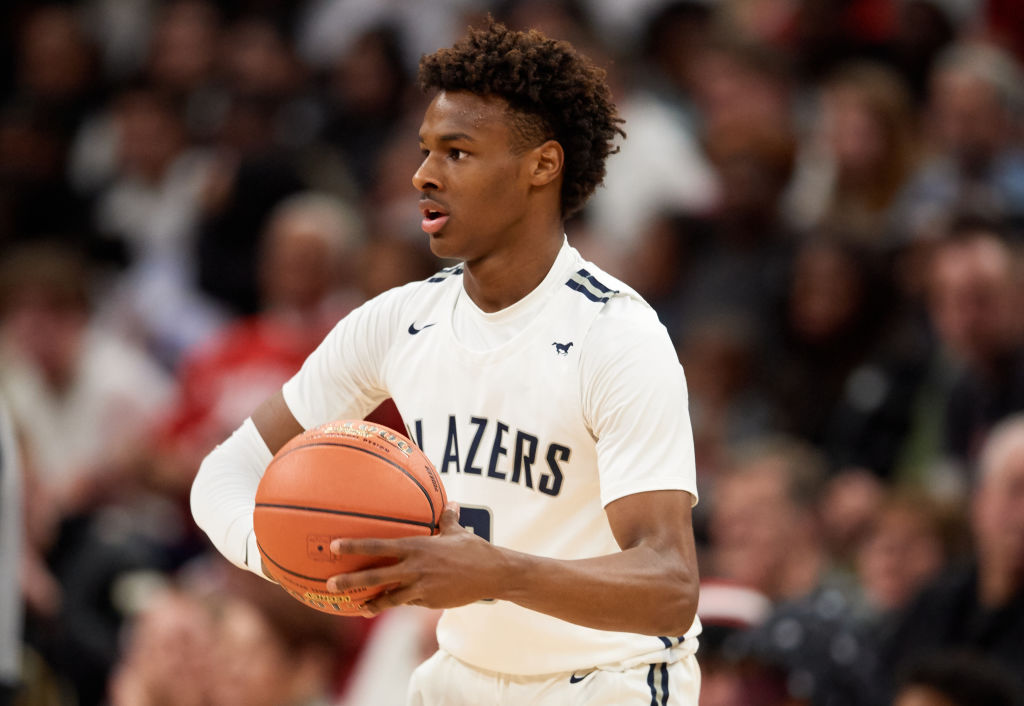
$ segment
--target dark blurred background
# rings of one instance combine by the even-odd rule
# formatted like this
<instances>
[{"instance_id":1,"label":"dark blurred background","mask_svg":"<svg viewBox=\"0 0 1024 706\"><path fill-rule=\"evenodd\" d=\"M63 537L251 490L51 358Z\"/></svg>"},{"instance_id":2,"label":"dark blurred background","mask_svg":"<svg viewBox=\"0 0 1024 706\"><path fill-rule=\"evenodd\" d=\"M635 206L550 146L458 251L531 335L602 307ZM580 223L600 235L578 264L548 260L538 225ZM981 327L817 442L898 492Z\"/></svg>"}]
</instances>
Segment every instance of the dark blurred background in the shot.
<instances>
[{"instance_id":1,"label":"dark blurred background","mask_svg":"<svg viewBox=\"0 0 1024 706\"><path fill-rule=\"evenodd\" d=\"M411 177L420 159L416 133L426 100L415 85L418 57L450 43L489 12L509 25L568 39L606 70L629 137L609 162L605 185L567 228L571 243L606 270L630 283L655 307L672 336L687 375L701 495L695 526L701 553L703 706L949 706L1019 704L1024 681L1024 401L1024 4L1014 0L95 0L49 2L6 1L0 13L0 706L184 705L349 706L402 704L409 670L432 649L434 613L402 608L372 620L328 618L302 608L273 586L222 564L190 520L186 496L200 459L292 374L335 321L367 298L441 268L420 232ZM396 409L385 404L375 418L400 427Z\"/></svg>"}]
</instances>

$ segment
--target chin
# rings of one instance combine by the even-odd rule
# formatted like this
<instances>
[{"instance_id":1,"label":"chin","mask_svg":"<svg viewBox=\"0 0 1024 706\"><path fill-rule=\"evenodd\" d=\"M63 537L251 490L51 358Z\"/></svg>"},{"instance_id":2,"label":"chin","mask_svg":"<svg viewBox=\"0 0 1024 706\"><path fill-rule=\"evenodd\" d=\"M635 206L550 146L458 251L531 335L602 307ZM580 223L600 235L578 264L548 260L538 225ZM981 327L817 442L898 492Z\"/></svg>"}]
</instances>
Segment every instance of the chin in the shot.
<instances>
[{"instance_id":1,"label":"chin","mask_svg":"<svg viewBox=\"0 0 1024 706\"><path fill-rule=\"evenodd\" d=\"M433 255L438 258L448 260L461 260L465 259L458 254L452 246L451 241L445 237L444 232L430 235L429 240L429 246Z\"/></svg>"}]
</instances>

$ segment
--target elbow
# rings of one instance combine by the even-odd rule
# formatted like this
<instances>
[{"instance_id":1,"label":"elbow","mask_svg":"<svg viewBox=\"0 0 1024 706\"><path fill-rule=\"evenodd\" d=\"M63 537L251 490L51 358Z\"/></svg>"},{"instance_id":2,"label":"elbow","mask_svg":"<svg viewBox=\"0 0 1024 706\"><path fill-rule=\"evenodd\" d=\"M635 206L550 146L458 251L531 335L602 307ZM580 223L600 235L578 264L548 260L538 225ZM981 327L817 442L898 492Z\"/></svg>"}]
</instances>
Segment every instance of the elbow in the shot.
<instances>
[{"instance_id":1,"label":"elbow","mask_svg":"<svg viewBox=\"0 0 1024 706\"><path fill-rule=\"evenodd\" d=\"M690 630L696 617L699 592L699 580L696 571L680 570L669 575L664 595L665 599L655 615L653 629L649 634L661 636L681 636Z\"/></svg>"},{"instance_id":2,"label":"elbow","mask_svg":"<svg viewBox=\"0 0 1024 706\"><path fill-rule=\"evenodd\" d=\"M205 522L204 504L203 499L205 492L205 480L204 467L206 464L205 460L200 466L192 482L189 497L189 502L190 510L193 520L199 528L205 532L209 532Z\"/></svg>"}]
</instances>

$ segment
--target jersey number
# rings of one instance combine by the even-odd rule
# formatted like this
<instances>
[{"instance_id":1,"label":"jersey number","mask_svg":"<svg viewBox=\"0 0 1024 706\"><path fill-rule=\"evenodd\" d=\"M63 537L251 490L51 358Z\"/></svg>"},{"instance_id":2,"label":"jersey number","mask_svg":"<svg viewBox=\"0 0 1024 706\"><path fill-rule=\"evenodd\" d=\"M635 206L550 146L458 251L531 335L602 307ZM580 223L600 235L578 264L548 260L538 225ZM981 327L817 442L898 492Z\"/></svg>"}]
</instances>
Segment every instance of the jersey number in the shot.
<instances>
[{"instance_id":1,"label":"jersey number","mask_svg":"<svg viewBox=\"0 0 1024 706\"><path fill-rule=\"evenodd\" d=\"M490 508L479 506L472 506L460 505L460 513L459 522L461 526L471 531L478 536L489 542L492 542L492 514Z\"/></svg>"}]
</instances>

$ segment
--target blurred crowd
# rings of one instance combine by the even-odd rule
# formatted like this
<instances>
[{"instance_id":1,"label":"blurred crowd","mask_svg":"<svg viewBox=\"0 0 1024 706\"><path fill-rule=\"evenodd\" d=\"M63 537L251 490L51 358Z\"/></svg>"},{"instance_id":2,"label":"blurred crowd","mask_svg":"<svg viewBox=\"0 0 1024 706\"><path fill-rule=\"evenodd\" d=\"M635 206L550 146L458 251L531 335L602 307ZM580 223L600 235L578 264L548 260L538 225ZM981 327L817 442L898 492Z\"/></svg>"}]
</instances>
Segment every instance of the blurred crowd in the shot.
<instances>
[{"instance_id":1,"label":"blurred crowd","mask_svg":"<svg viewBox=\"0 0 1024 706\"><path fill-rule=\"evenodd\" d=\"M11 0L0 9L0 706L230 706L353 706L402 704L407 671L432 650L432 612L399 608L373 620L332 618L304 608L273 586L220 562L189 518L186 495L200 459L290 375L340 316L389 287L427 276L440 267L420 231L411 178L420 158L416 135L425 100L415 84L418 57L450 43L489 12L512 26L566 38L606 69L629 137L609 162L605 186L566 228L572 245L635 288L660 312L687 374L701 497L695 516L702 580L702 706L998 706L1024 703L1024 6L1015 0L87 0L54 2ZM400 427L396 410L385 403L374 418Z\"/></svg>"}]
</instances>

